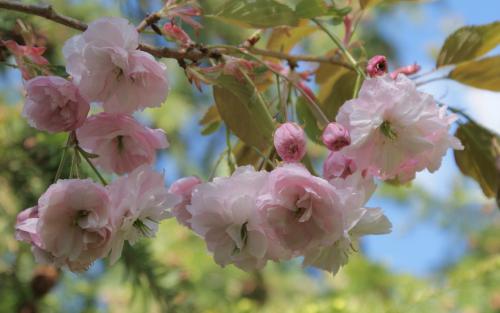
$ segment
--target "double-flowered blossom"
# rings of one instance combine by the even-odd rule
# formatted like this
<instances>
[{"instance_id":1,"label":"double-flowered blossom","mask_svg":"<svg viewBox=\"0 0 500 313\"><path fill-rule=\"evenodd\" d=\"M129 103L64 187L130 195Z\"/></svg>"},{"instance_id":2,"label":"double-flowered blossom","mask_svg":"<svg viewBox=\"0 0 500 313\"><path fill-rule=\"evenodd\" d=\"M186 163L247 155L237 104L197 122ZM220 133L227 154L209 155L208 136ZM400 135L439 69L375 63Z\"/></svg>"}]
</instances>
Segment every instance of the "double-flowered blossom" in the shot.
<instances>
[{"instance_id":1,"label":"double-flowered blossom","mask_svg":"<svg viewBox=\"0 0 500 313\"><path fill-rule=\"evenodd\" d=\"M168 142L164 131L160 129L151 129L142 125L131 116L126 114L113 114L104 112L99 114L91 116L87 119L83 126L78 129L76 133L79 144L85 151L98 155L92 161L99 167L108 172L113 172L118 174L122 174L130 172L141 165L154 163L157 149L163 149L168 147Z\"/></svg>"},{"instance_id":2,"label":"double-flowered blossom","mask_svg":"<svg viewBox=\"0 0 500 313\"><path fill-rule=\"evenodd\" d=\"M133 25L123 18L101 18L89 24L88 28L80 35L74 36L66 42L63 48L63 53L66 60L66 69L80 90L81 94L89 101L102 103L105 111L110 112L129 113L149 107L158 107L166 99L168 91L168 81L165 66L157 61L148 53L137 50L139 42L139 34Z\"/></svg>"},{"instance_id":3,"label":"double-flowered blossom","mask_svg":"<svg viewBox=\"0 0 500 313\"><path fill-rule=\"evenodd\" d=\"M286 162L299 162L304 156L306 152L306 140L304 131L297 123L287 122L278 127L275 132L274 137L274 145L279 156Z\"/></svg>"},{"instance_id":4,"label":"double-flowered blossom","mask_svg":"<svg viewBox=\"0 0 500 313\"><path fill-rule=\"evenodd\" d=\"M266 183L269 174L264 171L257 172L250 166L238 168L231 177L219 177L210 182L199 184L192 195L191 204L187 209L193 215L190 221L192 229L206 241L207 248L212 253L217 264L225 266L231 263L247 271L263 267L268 259L276 259L278 251L274 249L275 242L269 240L264 228L257 209L257 197L260 191Z\"/></svg>"},{"instance_id":5,"label":"double-flowered blossom","mask_svg":"<svg viewBox=\"0 0 500 313\"><path fill-rule=\"evenodd\" d=\"M187 210L187 206L191 204L192 193L197 186L202 183L201 179L195 176L191 176L187 177L184 177L175 181L170 187L168 191L179 196L182 198L182 201L173 207L171 211L172 215L175 216L178 222L190 228L191 213Z\"/></svg>"},{"instance_id":6,"label":"double-flowered blossom","mask_svg":"<svg viewBox=\"0 0 500 313\"><path fill-rule=\"evenodd\" d=\"M385 234L390 232L392 226L388 219L382 212L380 208L364 208L365 204L373 193L376 187L371 176L358 171L351 175L345 178L340 177L331 179L329 182L335 189L342 203L343 207L344 216L342 228L342 233L339 239L329 246L318 246L308 250L304 255L303 266L313 266L327 271L336 274L341 267L347 264L349 254L361 236L373 234Z\"/></svg>"},{"instance_id":7,"label":"double-flowered blossom","mask_svg":"<svg viewBox=\"0 0 500 313\"><path fill-rule=\"evenodd\" d=\"M73 271L84 271L97 259L104 256L109 252L110 242L113 231L110 222L111 217L110 204L110 199L105 188L87 179L83 180L77 179L59 180L59 181L49 187L39 200L37 206L28 209L20 213L17 218L16 231L16 238L30 243L37 262L53 264L57 266L66 266Z\"/></svg>"},{"instance_id":8,"label":"double-flowered blossom","mask_svg":"<svg viewBox=\"0 0 500 313\"><path fill-rule=\"evenodd\" d=\"M455 119L455 115L446 115L446 108L438 108L432 96L416 90L416 84L404 75L400 75L394 80L387 75L368 79L363 84L358 98L348 101L340 108L336 121L346 127L351 137L351 144L342 150L346 157L351 158L355 163L358 169L363 170L367 169L383 179L397 179L401 182L406 182L413 178L416 172L426 168L432 172L438 169L442 158L448 148L461 149L462 145L458 139L448 133L451 124Z\"/></svg>"},{"instance_id":9,"label":"double-flowered blossom","mask_svg":"<svg viewBox=\"0 0 500 313\"><path fill-rule=\"evenodd\" d=\"M154 237L157 232L159 222L172 216L168 210L183 201L181 197L169 192L165 186L163 175L154 171L148 166L144 165L136 169L131 173L126 176L120 177L107 187L111 200L112 214L112 223L114 231L111 247L110 261L113 263L120 257L125 240L132 244L142 237Z\"/></svg>"},{"instance_id":10,"label":"double-flowered blossom","mask_svg":"<svg viewBox=\"0 0 500 313\"><path fill-rule=\"evenodd\" d=\"M27 91L26 100L23 110L23 115L28 121L30 125L38 129L54 133L54 132L71 131L81 126L84 122L90 109L88 102L81 97L77 87L71 82L58 76L39 76L28 81L25 86Z\"/></svg>"},{"instance_id":11,"label":"double-flowered blossom","mask_svg":"<svg viewBox=\"0 0 500 313\"><path fill-rule=\"evenodd\" d=\"M286 163L270 172L264 191L258 198L259 210L263 216L274 238L293 256L301 255L309 249L319 246L329 246L339 239L343 231L343 219L344 211L339 198L333 186L324 179L312 175L301 163Z\"/></svg>"}]
</instances>

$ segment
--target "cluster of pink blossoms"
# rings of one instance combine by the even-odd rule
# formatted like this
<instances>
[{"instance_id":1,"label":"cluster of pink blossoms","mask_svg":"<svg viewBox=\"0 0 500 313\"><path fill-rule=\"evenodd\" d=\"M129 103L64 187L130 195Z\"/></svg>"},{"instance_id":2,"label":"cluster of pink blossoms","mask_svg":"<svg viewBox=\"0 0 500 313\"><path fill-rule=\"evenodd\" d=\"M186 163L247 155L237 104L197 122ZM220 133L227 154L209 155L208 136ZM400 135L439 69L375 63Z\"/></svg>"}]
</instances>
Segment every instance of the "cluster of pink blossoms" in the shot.
<instances>
[{"instance_id":1,"label":"cluster of pink blossoms","mask_svg":"<svg viewBox=\"0 0 500 313\"><path fill-rule=\"evenodd\" d=\"M18 214L15 236L20 240L30 243L37 262L69 267L71 271L84 271L96 260L110 255L112 264L119 258L125 241L133 244L141 237L151 237L155 235L160 221L171 216L170 209L181 203L182 197L168 191L164 184L163 175L152 170L157 150L167 148L169 143L163 130L149 128L140 124L131 114L147 107L158 107L166 100L169 86L165 66L154 59L150 54L137 50L139 43L139 35L134 26L123 18L102 18L90 24L85 32L68 40L63 49L69 79L56 76L30 76L24 75L27 94L23 112L31 126L50 133L63 132L74 132L74 144L92 156L92 163L106 172L123 175L106 187L86 179L61 179L49 187L39 200L37 205ZM91 103L102 107L103 112L88 116Z\"/></svg>"},{"instance_id":2,"label":"cluster of pink blossoms","mask_svg":"<svg viewBox=\"0 0 500 313\"><path fill-rule=\"evenodd\" d=\"M306 139L302 126L289 122L278 126L274 136L274 147L283 162L271 171L257 171L251 166L238 167L230 177L219 177L206 183L194 176L182 178L166 189L162 175L151 170L156 150L169 146L164 132L143 127L131 115L134 111L159 106L165 100L168 90L165 67L148 54L137 50L139 33L126 20L118 18L104 18L91 23L84 33L68 40L63 50L71 80L53 76L38 76L26 82L27 98L23 113L33 127L49 132L74 131L77 146L93 156L92 162L102 170L122 175L106 187L87 179L68 179L56 181L40 198L37 205L21 212L17 217L16 232L17 239L30 243L37 261L67 267L73 271L85 271L97 258L109 257L112 264L119 259L125 242L133 244L142 237L153 237L157 231L159 222L171 216L203 238L216 263L222 266L231 264L248 271L261 268L269 261L281 261L302 256L304 266L313 266L335 274L348 260L349 254L360 237L371 234L383 234L391 232L391 224L380 208L370 208L365 206L376 187L375 179L409 182L422 169L436 170L448 148L461 149L460 141L447 133L455 116L446 115L446 108L439 108L431 96L418 91L415 84L404 75L417 71L418 67L404 68L387 75L386 59L378 56L369 62L367 70L370 76L362 85L358 98L346 102L340 109L335 122L328 124L323 131L322 140L330 152L323 165L323 177L315 176L300 162L306 153ZM241 68L238 60L228 58L224 70L238 78ZM314 95L302 81L306 76L297 78L299 88L314 100ZM89 116L90 102L100 105L104 112ZM172 23L165 27L174 31Z\"/></svg>"}]
</instances>

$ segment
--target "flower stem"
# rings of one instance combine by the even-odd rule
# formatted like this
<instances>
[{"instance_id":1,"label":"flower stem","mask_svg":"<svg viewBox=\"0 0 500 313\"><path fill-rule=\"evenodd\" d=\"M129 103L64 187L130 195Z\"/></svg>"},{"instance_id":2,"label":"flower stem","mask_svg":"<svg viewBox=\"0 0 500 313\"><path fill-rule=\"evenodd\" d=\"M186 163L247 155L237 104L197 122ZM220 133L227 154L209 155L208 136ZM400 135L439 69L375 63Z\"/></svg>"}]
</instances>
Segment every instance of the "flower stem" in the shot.
<instances>
[{"instance_id":1,"label":"flower stem","mask_svg":"<svg viewBox=\"0 0 500 313\"><path fill-rule=\"evenodd\" d=\"M231 132L227 124L226 125L226 137L227 155L227 162L231 173L233 173L235 170L235 165L233 161L232 154L232 150L230 136Z\"/></svg>"},{"instance_id":2,"label":"flower stem","mask_svg":"<svg viewBox=\"0 0 500 313\"><path fill-rule=\"evenodd\" d=\"M349 62L353 67L357 73L363 77L366 77L366 75L359 65L355 59L344 45L340 39L333 33L328 30L320 21L315 18L310 19L321 29L322 29L335 44L341 51L346 57Z\"/></svg>"},{"instance_id":3,"label":"flower stem","mask_svg":"<svg viewBox=\"0 0 500 313\"><path fill-rule=\"evenodd\" d=\"M78 150L85 160L89 165L97 176L102 184L105 185L107 185L108 184L106 180L105 180L96 168L88 157L86 153L81 147L77 146L76 149L77 150Z\"/></svg>"},{"instance_id":4,"label":"flower stem","mask_svg":"<svg viewBox=\"0 0 500 313\"><path fill-rule=\"evenodd\" d=\"M60 177L62 173L62 169L63 169L66 157L66 153L69 146L69 145L71 138L71 136L73 135L69 134L64 148L61 156L60 162L58 166L54 180L54 182L58 182L57 181Z\"/></svg>"}]
</instances>

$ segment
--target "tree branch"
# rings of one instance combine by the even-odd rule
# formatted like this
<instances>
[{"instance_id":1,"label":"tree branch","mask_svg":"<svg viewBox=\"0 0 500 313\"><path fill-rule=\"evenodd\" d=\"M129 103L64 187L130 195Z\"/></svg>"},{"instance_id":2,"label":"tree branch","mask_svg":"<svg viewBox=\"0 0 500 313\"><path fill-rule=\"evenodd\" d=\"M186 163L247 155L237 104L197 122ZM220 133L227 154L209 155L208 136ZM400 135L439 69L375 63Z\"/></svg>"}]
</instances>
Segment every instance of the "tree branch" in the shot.
<instances>
[{"instance_id":1,"label":"tree branch","mask_svg":"<svg viewBox=\"0 0 500 313\"><path fill-rule=\"evenodd\" d=\"M56 12L51 5L42 5L26 4L16 1L0 0L0 9L5 9L29 14L39 16L63 25L76 30L83 31L89 26L85 23L76 19L62 15ZM216 59L221 57L221 51L216 48L206 48L199 46L195 46L181 50L177 50L164 47L156 47L147 44L141 43L138 48L159 58L172 58L180 61L189 60L193 62L197 62L205 58L212 58ZM285 60L294 63L298 61L335 64L351 69L355 69L349 64L335 58L329 57L320 57L304 55L291 55L275 51L265 50L251 47L247 50L253 54ZM159 17L156 13L148 16L141 22L137 28L139 32L143 30L152 23L158 20Z\"/></svg>"},{"instance_id":2,"label":"tree branch","mask_svg":"<svg viewBox=\"0 0 500 313\"><path fill-rule=\"evenodd\" d=\"M76 30L83 31L87 29L88 25L85 23L76 19L62 15L56 12L51 5L36 5L26 4L15 1L0 0L0 8L25 13L42 17ZM216 51L217 50L211 51L195 48L184 51L180 51L167 48L160 48L145 44L140 44L138 48L139 49L160 58L172 58L180 60L187 59L196 62L207 57L216 57L221 54Z\"/></svg>"},{"instance_id":3,"label":"tree branch","mask_svg":"<svg viewBox=\"0 0 500 313\"><path fill-rule=\"evenodd\" d=\"M2 0L0 3L0 8L21 12L34 15L40 16L71 28L78 30L83 31L87 28L86 24L80 21L73 18L64 16L59 14L55 11L51 5L38 5L24 4L20 2L14 1L6 1Z\"/></svg>"}]
</instances>

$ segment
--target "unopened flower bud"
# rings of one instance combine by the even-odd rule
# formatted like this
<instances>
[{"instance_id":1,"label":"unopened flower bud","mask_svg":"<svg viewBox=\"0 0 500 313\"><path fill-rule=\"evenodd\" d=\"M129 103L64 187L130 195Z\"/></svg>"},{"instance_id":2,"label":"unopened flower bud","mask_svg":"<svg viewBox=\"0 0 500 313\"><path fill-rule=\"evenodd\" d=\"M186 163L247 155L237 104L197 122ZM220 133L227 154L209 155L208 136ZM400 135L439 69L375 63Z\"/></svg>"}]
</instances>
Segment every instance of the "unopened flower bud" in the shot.
<instances>
[{"instance_id":1,"label":"unopened flower bud","mask_svg":"<svg viewBox=\"0 0 500 313\"><path fill-rule=\"evenodd\" d=\"M387 73L388 72L388 68L386 56L378 55L373 57L368 61L368 63L366 69L367 74L371 77L381 76Z\"/></svg>"},{"instance_id":2,"label":"unopened flower bud","mask_svg":"<svg viewBox=\"0 0 500 313\"><path fill-rule=\"evenodd\" d=\"M323 132L322 136L322 140L325 145L329 150L333 151L337 151L350 144L351 140L348 130L342 125L338 123L332 122L327 125Z\"/></svg>"},{"instance_id":3,"label":"unopened flower bud","mask_svg":"<svg viewBox=\"0 0 500 313\"><path fill-rule=\"evenodd\" d=\"M288 122L281 125L276 131L274 135L274 144L277 152L282 159L286 162L299 162L304 156L306 152L306 140L305 135L303 130L300 126L295 123Z\"/></svg>"}]
</instances>

